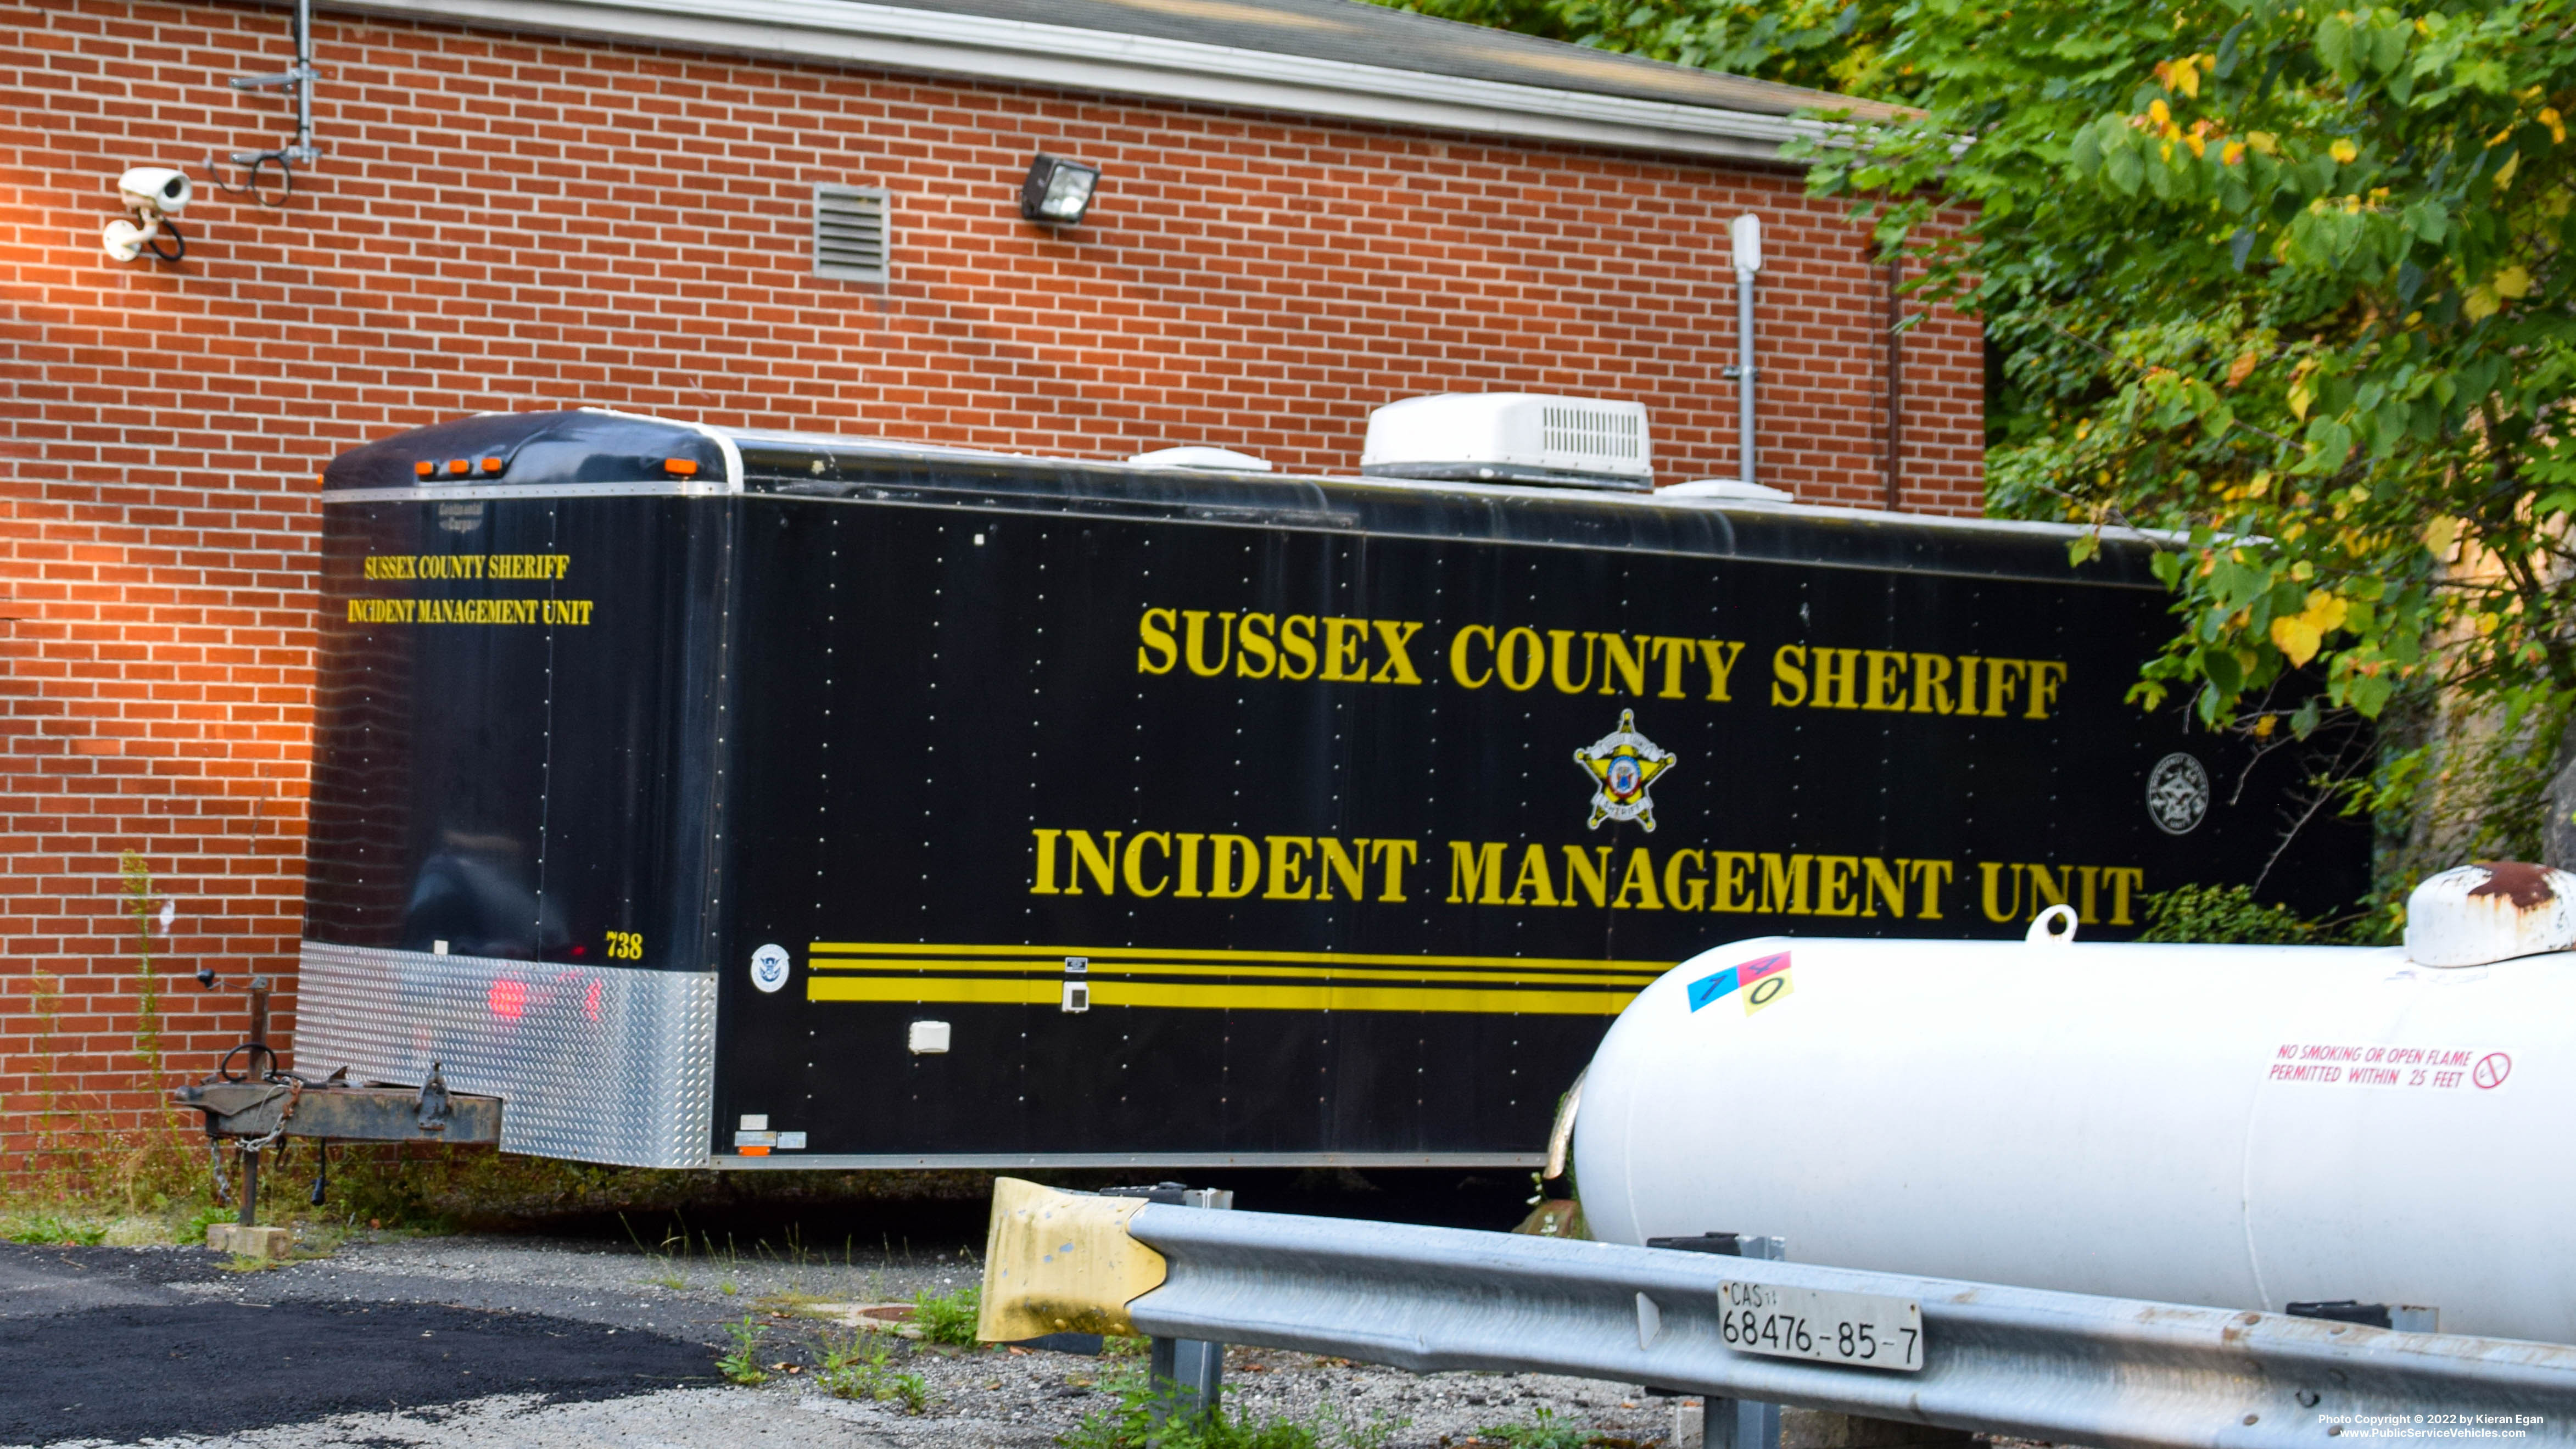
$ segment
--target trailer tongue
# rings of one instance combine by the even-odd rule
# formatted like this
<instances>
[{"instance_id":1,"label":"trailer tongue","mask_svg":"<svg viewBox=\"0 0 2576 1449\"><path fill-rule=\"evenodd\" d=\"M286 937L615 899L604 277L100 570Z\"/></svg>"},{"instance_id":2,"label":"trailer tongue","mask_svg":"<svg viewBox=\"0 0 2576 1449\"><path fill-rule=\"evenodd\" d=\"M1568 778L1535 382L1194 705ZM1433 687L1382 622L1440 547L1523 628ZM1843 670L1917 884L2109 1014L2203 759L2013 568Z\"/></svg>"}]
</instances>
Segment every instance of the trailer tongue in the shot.
<instances>
[{"instance_id":1,"label":"trailer tongue","mask_svg":"<svg viewBox=\"0 0 2576 1449\"><path fill-rule=\"evenodd\" d=\"M501 1101L494 1097L451 1094L436 1063L417 1088L349 1083L345 1069L317 1081L283 1068L269 1040L270 981L256 976L249 983L249 1025L245 1040L222 1057L212 1078L172 1090L173 1104L202 1113L214 1189L218 1202L237 1201L239 1210L236 1233L209 1231L209 1244L270 1252L275 1239L249 1236L256 1225L262 1153L291 1137L312 1140L316 1173L309 1200L318 1207L325 1199L331 1143L429 1141L491 1145L500 1141ZM226 1140L235 1144L241 1169L241 1188L236 1198L224 1169L221 1148Z\"/></svg>"}]
</instances>

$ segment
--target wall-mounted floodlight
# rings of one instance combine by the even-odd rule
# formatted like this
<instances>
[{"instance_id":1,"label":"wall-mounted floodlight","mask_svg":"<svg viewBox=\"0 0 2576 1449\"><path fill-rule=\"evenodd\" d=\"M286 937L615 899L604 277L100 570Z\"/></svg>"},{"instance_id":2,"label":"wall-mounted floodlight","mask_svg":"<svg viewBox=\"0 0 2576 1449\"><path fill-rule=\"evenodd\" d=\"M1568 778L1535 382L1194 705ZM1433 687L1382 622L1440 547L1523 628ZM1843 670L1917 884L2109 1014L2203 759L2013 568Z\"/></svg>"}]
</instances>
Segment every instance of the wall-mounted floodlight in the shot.
<instances>
[{"instance_id":1,"label":"wall-mounted floodlight","mask_svg":"<svg viewBox=\"0 0 2576 1449\"><path fill-rule=\"evenodd\" d=\"M1021 212L1025 220L1047 225L1072 225L1082 221L1096 189L1101 170L1096 166L1040 153L1034 157L1021 192Z\"/></svg>"}]
</instances>

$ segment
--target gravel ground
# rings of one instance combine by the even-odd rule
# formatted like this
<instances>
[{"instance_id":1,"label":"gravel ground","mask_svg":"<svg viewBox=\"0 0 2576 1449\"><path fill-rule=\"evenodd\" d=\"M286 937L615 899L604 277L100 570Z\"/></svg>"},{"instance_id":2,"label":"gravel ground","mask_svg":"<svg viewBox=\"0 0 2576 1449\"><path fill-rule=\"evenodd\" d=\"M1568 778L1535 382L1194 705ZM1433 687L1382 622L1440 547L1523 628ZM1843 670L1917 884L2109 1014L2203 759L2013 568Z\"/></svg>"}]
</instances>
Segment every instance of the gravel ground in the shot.
<instances>
[{"instance_id":1,"label":"gravel ground","mask_svg":"<svg viewBox=\"0 0 2576 1449\"><path fill-rule=\"evenodd\" d=\"M834 1323L814 1317L818 1305L882 1303L976 1283L981 1267L970 1257L857 1248L798 1254L697 1245L692 1252L497 1235L348 1241L329 1257L237 1274L201 1248L0 1248L0 1445L466 1446L753 1443L783 1449L830 1445L1043 1446L1115 1401L1103 1379L1134 1370L1140 1359L900 1343L888 1368L920 1375L929 1401L917 1415L892 1402L844 1401L815 1391L813 1372ZM1425 1449L1547 1412L1609 1438L1641 1445L1669 1435L1671 1407L1628 1386L1515 1374L1413 1374L1281 1351L1234 1349L1226 1361L1231 1404L1255 1417L1332 1418L1394 1449ZM726 1385L713 1369L728 1326L748 1318L759 1327L762 1363L779 1367L763 1387Z\"/></svg>"}]
</instances>

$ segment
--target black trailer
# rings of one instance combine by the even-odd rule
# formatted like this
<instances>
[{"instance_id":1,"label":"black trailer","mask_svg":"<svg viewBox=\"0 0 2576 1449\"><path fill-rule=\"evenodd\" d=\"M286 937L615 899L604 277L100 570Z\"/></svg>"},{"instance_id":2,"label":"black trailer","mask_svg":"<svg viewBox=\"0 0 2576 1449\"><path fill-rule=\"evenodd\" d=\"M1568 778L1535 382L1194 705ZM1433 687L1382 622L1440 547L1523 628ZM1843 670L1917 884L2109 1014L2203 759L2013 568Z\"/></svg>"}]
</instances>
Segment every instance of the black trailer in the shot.
<instances>
[{"instance_id":1,"label":"black trailer","mask_svg":"<svg viewBox=\"0 0 2576 1449\"><path fill-rule=\"evenodd\" d=\"M320 694L297 1060L305 1070L502 1097L506 1149L639 1166L1533 1164L1556 1101L1620 1008L1653 976L1715 943L1769 933L2008 937L2060 901L2099 936L2133 932L2143 892L2264 872L2293 903L2322 909L2361 893L2367 843L2352 825L2313 823L2279 850L2300 768L2123 702L2172 618L2135 537L2070 567L2069 529L1549 487L1184 471L730 429L586 411L473 417L390 438L339 457L325 475Z\"/></svg>"}]
</instances>

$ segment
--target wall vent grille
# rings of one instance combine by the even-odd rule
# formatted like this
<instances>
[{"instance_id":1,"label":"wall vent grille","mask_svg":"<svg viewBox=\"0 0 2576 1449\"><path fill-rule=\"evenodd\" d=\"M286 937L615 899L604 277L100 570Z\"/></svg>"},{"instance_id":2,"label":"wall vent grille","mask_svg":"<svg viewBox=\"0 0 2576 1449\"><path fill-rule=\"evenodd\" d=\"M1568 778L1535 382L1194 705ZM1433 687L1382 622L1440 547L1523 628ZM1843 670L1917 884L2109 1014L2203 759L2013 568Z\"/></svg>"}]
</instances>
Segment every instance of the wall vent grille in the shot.
<instances>
[{"instance_id":1,"label":"wall vent grille","mask_svg":"<svg viewBox=\"0 0 2576 1449\"><path fill-rule=\"evenodd\" d=\"M863 282L886 283L891 279L891 198L888 189L817 184L814 195L814 254L816 275Z\"/></svg>"}]
</instances>

